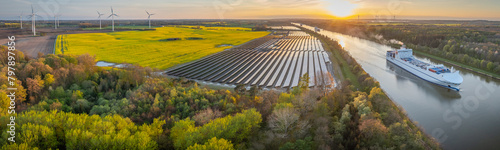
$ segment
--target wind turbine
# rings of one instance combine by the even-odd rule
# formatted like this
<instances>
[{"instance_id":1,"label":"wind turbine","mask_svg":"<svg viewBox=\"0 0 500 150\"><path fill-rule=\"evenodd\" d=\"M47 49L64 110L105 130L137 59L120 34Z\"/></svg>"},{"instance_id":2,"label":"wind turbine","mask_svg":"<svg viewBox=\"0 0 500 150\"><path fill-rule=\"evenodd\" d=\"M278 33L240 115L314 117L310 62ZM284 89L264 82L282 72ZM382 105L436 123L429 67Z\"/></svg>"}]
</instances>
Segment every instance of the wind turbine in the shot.
<instances>
[{"instance_id":1,"label":"wind turbine","mask_svg":"<svg viewBox=\"0 0 500 150\"><path fill-rule=\"evenodd\" d=\"M59 25L60 23L59 17L62 15L58 15L56 16L57 24L56 26L61 26Z\"/></svg>"},{"instance_id":2,"label":"wind turbine","mask_svg":"<svg viewBox=\"0 0 500 150\"><path fill-rule=\"evenodd\" d=\"M56 30L57 28L57 24L58 26L57 21L57 15L54 15L54 26Z\"/></svg>"},{"instance_id":3,"label":"wind turbine","mask_svg":"<svg viewBox=\"0 0 500 150\"><path fill-rule=\"evenodd\" d=\"M114 16L118 17L118 15L114 13L112 6L111 9L111 14L108 18L112 17L110 18L112 18L112 31L114 31Z\"/></svg>"},{"instance_id":4,"label":"wind turbine","mask_svg":"<svg viewBox=\"0 0 500 150\"><path fill-rule=\"evenodd\" d=\"M151 27L151 21L150 16L154 15L155 14L150 14L146 9L146 13L148 14L149 26L150 29Z\"/></svg>"},{"instance_id":5,"label":"wind turbine","mask_svg":"<svg viewBox=\"0 0 500 150\"><path fill-rule=\"evenodd\" d=\"M105 15L103 14L101 14L98 10L97 12L99 16L98 17L100 25L100 29L102 29L101 26L101 19L102 21L101 16Z\"/></svg>"},{"instance_id":6,"label":"wind turbine","mask_svg":"<svg viewBox=\"0 0 500 150\"><path fill-rule=\"evenodd\" d=\"M34 11L34 10L31 4L32 13L33 14L29 15L31 17L32 21L32 27L33 35L36 36L36 24L35 20L36 22L36 17L40 15L35 14L37 13L35 12Z\"/></svg>"},{"instance_id":7,"label":"wind turbine","mask_svg":"<svg viewBox=\"0 0 500 150\"><path fill-rule=\"evenodd\" d=\"M22 22L23 18L22 20L23 14L22 12L20 16L19 15L20 19L20 29L23 29Z\"/></svg>"}]
</instances>

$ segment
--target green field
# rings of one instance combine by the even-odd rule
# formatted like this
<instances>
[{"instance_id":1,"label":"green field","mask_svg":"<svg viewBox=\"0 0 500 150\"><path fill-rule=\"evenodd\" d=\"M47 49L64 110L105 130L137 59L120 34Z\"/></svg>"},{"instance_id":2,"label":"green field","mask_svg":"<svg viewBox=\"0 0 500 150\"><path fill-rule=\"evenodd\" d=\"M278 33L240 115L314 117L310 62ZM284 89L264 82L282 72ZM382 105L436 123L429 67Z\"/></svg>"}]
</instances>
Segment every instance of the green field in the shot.
<instances>
[{"instance_id":1,"label":"green field","mask_svg":"<svg viewBox=\"0 0 500 150\"><path fill-rule=\"evenodd\" d=\"M263 31L258 32L248 31L241 31L242 28L222 27L197 29L174 27L160 27L153 31L128 31L104 33L95 33L73 34L59 35L56 42L55 54L73 54L78 55L87 53L96 56L97 60L118 63L129 63L161 69L165 69L180 64L192 61L217 52L230 48L232 46L220 46L223 45L237 45L245 43L253 39L265 36L270 33Z\"/></svg>"},{"instance_id":2,"label":"green field","mask_svg":"<svg viewBox=\"0 0 500 150\"><path fill-rule=\"evenodd\" d=\"M133 26L129 25L127 26L115 26L115 30L122 30L139 29L147 29L150 27L148 26ZM99 27L92 27L90 28L82 28L82 30L101 30ZM102 30L111 30L112 28L112 26L104 26L106 27L102 27ZM152 26L152 28L157 28L154 26Z\"/></svg>"}]
</instances>

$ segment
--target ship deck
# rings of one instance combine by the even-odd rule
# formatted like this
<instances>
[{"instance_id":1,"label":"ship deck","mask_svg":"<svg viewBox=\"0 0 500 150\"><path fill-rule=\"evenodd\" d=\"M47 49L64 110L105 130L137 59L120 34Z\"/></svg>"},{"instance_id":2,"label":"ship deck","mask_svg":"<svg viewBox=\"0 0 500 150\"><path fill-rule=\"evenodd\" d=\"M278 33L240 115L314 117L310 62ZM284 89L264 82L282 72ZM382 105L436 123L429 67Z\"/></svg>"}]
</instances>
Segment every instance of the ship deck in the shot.
<instances>
[{"instance_id":1,"label":"ship deck","mask_svg":"<svg viewBox=\"0 0 500 150\"><path fill-rule=\"evenodd\" d=\"M415 58L415 57L412 56L410 57L401 58L401 61L402 60L420 68L424 70L428 69L429 67L428 71L438 74L446 73L450 73L451 71L450 69L445 67L441 65L437 65L437 66L424 62ZM387 51L387 56L389 57L393 57L398 54L394 52L396 51Z\"/></svg>"}]
</instances>

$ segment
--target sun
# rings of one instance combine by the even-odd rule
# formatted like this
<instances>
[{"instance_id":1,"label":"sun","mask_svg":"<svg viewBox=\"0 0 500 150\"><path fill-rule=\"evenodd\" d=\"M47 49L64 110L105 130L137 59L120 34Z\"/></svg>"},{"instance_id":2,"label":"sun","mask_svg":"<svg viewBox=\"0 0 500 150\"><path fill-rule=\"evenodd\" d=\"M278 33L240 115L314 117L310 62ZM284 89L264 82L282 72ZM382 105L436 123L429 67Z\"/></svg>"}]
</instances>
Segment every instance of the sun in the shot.
<instances>
[{"instance_id":1,"label":"sun","mask_svg":"<svg viewBox=\"0 0 500 150\"><path fill-rule=\"evenodd\" d=\"M332 0L328 2L326 6L326 10L332 15L338 17L346 17L350 16L354 14L353 12L358 6L358 4L354 4L346 0Z\"/></svg>"}]
</instances>

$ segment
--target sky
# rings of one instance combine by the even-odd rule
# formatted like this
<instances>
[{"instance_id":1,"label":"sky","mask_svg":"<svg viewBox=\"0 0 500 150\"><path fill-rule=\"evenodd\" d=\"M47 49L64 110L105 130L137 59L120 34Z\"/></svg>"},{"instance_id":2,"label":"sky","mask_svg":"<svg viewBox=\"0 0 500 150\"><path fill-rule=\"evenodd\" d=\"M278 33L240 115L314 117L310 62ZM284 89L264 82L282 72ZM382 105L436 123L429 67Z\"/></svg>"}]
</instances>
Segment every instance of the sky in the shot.
<instances>
[{"instance_id":1,"label":"sky","mask_svg":"<svg viewBox=\"0 0 500 150\"><path fill-rule=\"evenodd\" d=\"M390 19L395 16L399 19L439 19L462 20L500 20L500 0L0 0L0 20L5 20L18 19L20 15L27 16L31 11L31 3L37 14L42 16L42 20L52 20L54 15L61 15L60 19L65 20L92 20L97 19L97 11L105 14L105 18L110 15L110 7L112 6L119 19L147 19L146 10L154 14L151 19L260 19L283 18L339 18L356 19L358 16L362 19Z\"/></svg>"}]
</instances>

